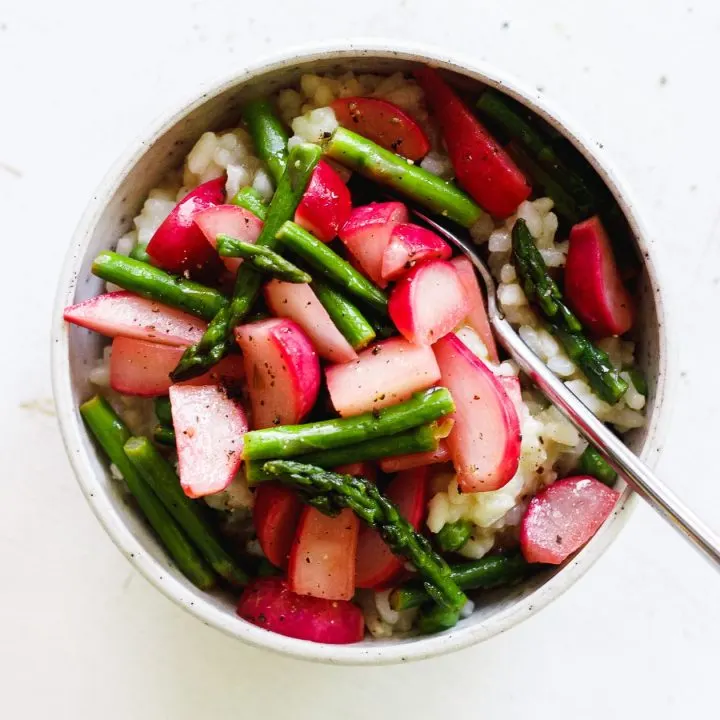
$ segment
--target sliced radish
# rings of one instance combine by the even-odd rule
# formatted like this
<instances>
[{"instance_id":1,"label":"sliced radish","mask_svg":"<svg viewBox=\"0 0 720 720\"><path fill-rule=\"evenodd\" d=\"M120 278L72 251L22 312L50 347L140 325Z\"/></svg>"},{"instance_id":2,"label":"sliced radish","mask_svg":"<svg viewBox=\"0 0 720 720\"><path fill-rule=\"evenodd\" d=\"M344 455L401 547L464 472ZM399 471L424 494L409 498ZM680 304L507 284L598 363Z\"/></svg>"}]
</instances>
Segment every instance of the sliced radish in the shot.
<instances>
[{"instance_id":1,"label":"sliced radish","mask_svg":"<svg viewBox=\"0 0 720 720\"><path fill-rule=\"evenodd\" d=\"M371 204L355 208L339 233L339 237L360 266L362 270L370 279L381 287L385 287L387 283L381 276L383 257L390 240L390 236L395 225L408 222L408 210L402 203L396 202L371 203Z\"/></svg>"},{"instance_id":2,"label":"sliced radish","mask_svg":"<svg viewBox=\"0 0 720 720\"><path fill-rule=\"evenodd\" d=\"M264 292L268 307L275 316L288 318L296 322L307 334L321 357L334 363L343 363L356 359L358 355L336 326L310 286L306 284L289 283L274 279L266 284Z\"/></svg>"},{"instance_id":3,"label":"sliced radish","mask_svg":"<svg viewBox=\"0 0 720 720\"><path fill-rule=\"evenodd\" d=\"M350 215L352 208L350 193L341 177L329 163L321 160L316 166L300 203L295 214L295 222L325 243L334 239Z\"/></svg>"},{"instance_id":4,"label":"sliced radish","mask_svg":"<svg viewBox=\"0 0 720 720\"><path fill-rule=\"evenodd\" d=\"M329 517L313 507L305 507L302 512L294 541L291 548L288 575L290 589L295 593L333 600L349 600L355 593L355 566L359 525L358 517L348 507L335 517Z\"/></svg>"},{"instance_id":5,"label":"sliced radish","mask_svg":"<svg viewBox=\"0 0 720 720\"><path fill-rule=\"evenodd\" d=\"M459 184L488 212L500 218L509 217L531 193L531 187L526 178L507 153L494 139L468 108L445 82L437 71L429 67L419 67L414 73L425 92L429 106L438 122Z\"/></svg>"},{"instance_id":6,"label":"sliced radish","mask_svg":"<svg viewBox=\"0 0 720 720\"><path fill-rule=\"evenodd\" d=\"M375 465L369 462L357 462L335 468L335 472L354 476L361 476L373 483L375 483L377 479L377 473Z\"/></svg>"},{"instance_id":7,"label":"sliced radish","mask_svg":"<svg viewBox=\"0 0 720 720\"><path fill-rule=\"evenodd\" d=\"M195 386L175 385L169 388L173 424L177 437L178 468L181 484L186 495L195 498L219 492L228 486L236 474L242 460L243 438L248 429L247 420L241 404L229 397L224 389L216 385Z\"/></svg>"},{"instance_id":8,"label":"sliced radish","mask_svg":"<svg viewBox=\"0 0 720 720\"><path fill-rule=\"evenodd\" d=\"M524 404L522 399L520 379L516 376L507 376L498 374L496 377L514 406L519 420L524 416Z\"/></svg>"},{"instance_id":9,"label":"sliced radish","mask_svg":"<svg viewBox=\"0 0 720 720\"><path fill-rule=\"evenodd\" d=\"M404 560L393 554L377 531L363 525L360 531L358 542L355 582L356 586L362 588L376 588L385 586L391 582L404 567ZM417 530L421 527L426 512L427 500L428 470L426 466L398 473L389 484L385 494L398 508L401 515Z\"/></svg>"},{"instance_id":10,"label":"sliced radish","mask_svg":"<svg viewBox=\"0 0 720 720\"><path fill-rule=\"evenodd\" d=\"M243 353L248 387L252 408L253 428L258 429L280 424L291 424L299 422L312 408L317 398L320 385L320 369L318 357L308 337L296 322L283 318L266 320L240 326L235 329L236 339Z\"/></svg>"},{"instance_id":11,"label":"sliced radish","mask_svg":"<svg viewBox=\"0 0 720 720\"><path fill-rule=\"evenodd\" d=\"M338 98L331 104L339 124L360 134L385 148L414 161L421 159L430 151L430 142L417 122L398 106L386 100L366 97Z\"/></svg>"},{"instance_id":12,"label":"sliced radish","mask_svg":"<svg viewBox=\"0 0 720 720\"><path fill-rule=\"evenodd\" d=\"M197 213L225 202L225 177L220 177L200 185L183 198L155 232L147 247L147 252L158 266L170 272L180 273L187 271L191 274L215 274L220 267L219 258L194 220Z\"/></svg>"},{"instance_id":13,"label":"sliced radish","mask_svg":"<svg viewBox=\"0 0 720 720\"><path fill-rule=\"evenodd\" d=\"M333 406L341 416L346 417L396 404L409 398L413 393L433 386L440 378L440 372L432 350L428 347L414 345L401 338L393 338L376 343L359 353L357 360L339 365L328 366L325 371L327 386Z\"/></svg>"},{"instance_id":14,"label":"sliced radish","mask_svg":"<svg viewBox=\"0 0 720 720\"><path fill-rule=\"evenodd\" d=\"M395 226L392 231L389 242L384 253L381 268L381 275L383 280L388 281L396 280L406 273L418 263L425 260L440 259L450 259L452 252L450 246L435 233L425 228L409 223L402 223Z\"/></svg>"},{"instance_id":15,"label":"sliced radish","mask_svg":"<svg viewBox=\"0 0 720 720\"><path fill-rule=\"evenodd\" d=\"M149 397L165 395L173 383L169 375L176 367L184 351L184 348L118 336L113 340L110 364L110 384L113 390L122 394ZM182 382L183 385L197 385L220 384L234 391L240 391L240 382L244 377L242 358L238 355L228 355L209 371L201 376Z\"/></svg>"},{"instance_id":16,"label":"sliced radish","mask_svg":"<svg viewBox=\"0 0 720 720\"><path fill-rule=\"evenodd\" d=\"M121 336L151 341L156 343L179 346L186 346L198 341L202 336L207 326L205 322L191 315L175 309L137 296L127 291L118 291L97 296L65 309L63 318L67 321L110 337Z\"/></svg>"},{"instance_id":17,"label":"sliced radish","mask_svg":"<svg viewBox=\"0 0 720 720\"><path fill-rule=\"evenodd\" d=\"M569 238L569 245L564 278L566 295L569 303L580 319L596 336L622 335L632 327L634 316L633 301L623 283L614 258L610 241L599 218L595 216L572 227Z\"/></svg>"},{"instance_id":18,"label":"sliced radish","mask_svg":"<svg viewBox=\"0 0 720 720\"><path fill-rule=\"evenodd\" d=\"M238 206L227 204L221 204L196 213L193 217L196 224L212 247L216 246L217 235L223 234L254 244L262 231L263 223L258 217L248 210ZM243 259L220 257L228 271L236 272Z\"/></svg>"},{"instance_id":19,"label":"sliced radish","mask_svg":"<svg viewBox=\"0 0 720 720\"><path fill-rule=\"evenodd\" d=\"M414 468L443 463L451 461L451 456L446 440L441 440L435 450L396 456L385 458L380 460L380 469L386 473L394 473Z\"/></svg>"},{"instance_id":20,"label":"sliced radish","mask_svg":"<svg viewBox=\"0 0 720 720\"><path fill-rule=\"evenodd\" d=\"M287 568L291 546L295 535L303 504L296 492L284 487L265 482L260 484L255 491L253 510L253 522L259 543L267 559L275 566L283 569Z\"/></svg>"},{"instance_id":21,"label":"sliced radish","mask_svg":"<svg viewBox=\"0 0 720 720\"><path fill-rule=\"evenodd\" d=\"M388 307L390 317L401 334L409 341L416 344L429 346L453 330L469 313L469 304L465 289L454 266L447 261L435 260L419 264L397 283L391 294Z\"/></svg>"},{"instance_id":22,"label":"sliced radish","mask_svg":"<svg viewBox=\"0 0 720 720\"><path fill-rule=\"evenodd\" d=\"M589 475L558 480L531 499L521 523L521 548L526 561L553 564L559 564L589 540L609 516L620 494Z\"/></svg>"},{"instance_id":23,"label":"sliced radish","mask_svg":"<svg viewBox=\"0 0 720 720\"><path fill-rule=\"evenodd\" d=\"M298 595L290 591L286 580L278 578L255 579L245 588L237 607L238 616L262 628L285 636L313 642L332 644L346 644L360 642L364 635L364 618L361 609L352 603L345 601L334 601Z\"/></svg>"},{"instance_id":24,"label":"sliced radish","mask_svg":"<svg viewBox=\"0 0 720 720\"><path fill-rule=\"evenodd\" d=\"M519 464L521 437L517 411L500 382L482 361L478 358L453 334L449 334L433 346L442 375L441 384L450 390L456 405L455 424L447 440L462 492L474 492L496 490L505 485L514 475Z\"/></svg>"},{"instance_id":25,"label":"sliced radish","mask_svg":"<svg viewBox=\"0 0 720 720\"><path fill-rule=\"evenodd\" d=\"M466 320L469 325L480 337L488 353L488 357L491 362L498 363L499 359L497 348L492 330L490 325L483 295L478 282L475 270L470 260L465 256L459 256L450 260L457 271L466 293L470 308Z\"/></svg>"}]
</instances>

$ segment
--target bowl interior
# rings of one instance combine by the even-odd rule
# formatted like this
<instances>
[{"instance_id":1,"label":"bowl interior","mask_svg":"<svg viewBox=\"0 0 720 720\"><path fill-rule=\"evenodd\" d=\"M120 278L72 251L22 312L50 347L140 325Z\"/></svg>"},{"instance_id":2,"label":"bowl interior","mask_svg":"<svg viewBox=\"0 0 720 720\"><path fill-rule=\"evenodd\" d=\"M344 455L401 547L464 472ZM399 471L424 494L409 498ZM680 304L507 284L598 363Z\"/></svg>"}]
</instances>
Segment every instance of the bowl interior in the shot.
<instances>
[{"instance_id":1,"label":"bowl interior","mask_svg":"<svg viewBox=\"0 0 720 720\"><path fill-rule=\"evenodd\" d=\"M235 616L232 597L219 593L210 595L196 590L168 561L164 553L108 472L104 458L99 456L80 419L77 406L94 392L87 378L105 343L100 336L75 326L65 327L61 320L61 308L103 292L103 283L89 272L92 260L100 250L111 248L130 227L150 189L158 185L164 175L179 164L203 132L232 126L238 122L240 105L250 97L268 94L297 80L303 72L393 72L410 69L414 62L432 62L456 73L455 81L467 87L484 83L496 86L536 111L571 140L595 166L616 197L630 225L633 241L644 268L639 283L638 359L649 380L648 426L630 436L629 443L636 452L648 455L657 430L663 382L664 344L659 300L654 274L636 222L618 188L580 140L530 98L485 72L471 70L424 53L347 49L285 60L256 71L250 71L187 106L137 146L134 151L116 167L93 199L74 241L59 292L54 329L54 382L59 416L68 451L89 502L120 548L155 585L190 611L223 630L255 644L307 658L349 663L398 661L428 656L492 636L532 613L572 584L611 541L628 513L629 492L627 488L612 517L585 548L561 568L537 576L515 588L483 595L473 615L449 632L436 637L399 640L374 640L347 647L322 646L278 636L249 625Z\"/></svg>"}]
</instances>

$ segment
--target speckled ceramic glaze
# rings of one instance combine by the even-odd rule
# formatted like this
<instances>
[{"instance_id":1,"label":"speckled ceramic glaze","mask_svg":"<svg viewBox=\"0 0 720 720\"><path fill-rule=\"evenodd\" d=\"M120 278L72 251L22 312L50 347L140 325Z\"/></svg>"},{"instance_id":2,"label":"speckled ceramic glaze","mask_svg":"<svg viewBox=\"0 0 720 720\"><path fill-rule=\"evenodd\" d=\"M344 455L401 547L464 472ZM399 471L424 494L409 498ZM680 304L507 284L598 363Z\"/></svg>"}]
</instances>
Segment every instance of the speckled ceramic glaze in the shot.
<instances>
[{"instance_id":1,"label":"speckled ceramic glaze","mask_svg":"<svg viewBox=\"0 0 720 720\"><path fill-rule=\"evenodd\" d=\"M58 416L67 450L81 487L94 512L116 544L141 573L163 593L204 622L246 642L297 657L340 664L383 664L427 658L477 643L503 631L525 619L570 587L606 549L627 519L636 497L626 488L612 515L588 544L561 568L538 576L513 589L484 595L473 614L446 633L422 638L372 641L346 646L323 645L284 637L246 623L234 614L234 598L221 593L207 594L193 587L167 559L161 547L134 510L126 505L81 421L77 406L93 392L87 380L89 369L100 355L103 338L62 322L62 308L102 292L102 282L90 273L91 262L99 251L111 247L129 228L150 189L156 186L168 170L178 165L203 131L236 124L242 102L253 96L268 94L292 82L305 72L394 72L423 61L459 74L458 82L467 87L480 82L498 88L527 105L573 141L604 178L627 217L645 267L640 292L638 359L649 378L648 427L634 433L629 444L653 466L660 451L663 400L666 395L665 370L666 352L662 304L648 247L625 190L620 187L601 149L572 130L534 94L524 90L497 71L438 50L375 42L322 48L299 49L245 71L195 97L189 104L168 114L168 118L129 149L96 191L71 243L61 279L53 319L53 383Z\"/></svg>"}]
</instances>

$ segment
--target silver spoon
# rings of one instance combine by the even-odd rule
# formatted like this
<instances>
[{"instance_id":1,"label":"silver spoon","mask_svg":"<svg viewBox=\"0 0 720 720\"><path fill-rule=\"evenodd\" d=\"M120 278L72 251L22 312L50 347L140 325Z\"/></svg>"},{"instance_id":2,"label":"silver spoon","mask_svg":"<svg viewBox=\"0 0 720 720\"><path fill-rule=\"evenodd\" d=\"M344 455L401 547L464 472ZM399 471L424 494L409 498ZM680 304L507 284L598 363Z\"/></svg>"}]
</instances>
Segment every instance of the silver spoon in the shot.
<instances>
[{"instance_id":1,"label":"silver spoon","mask_svg":"<svg viewBox=\"0 0 720 720\"><path fill-rule=\"evenodd\" d=\"M470 260L481 275L487 292L489 320L500 343L527 376L598 451L635 492L699 550L720 568L720 537L697 517L649 468L584 405L525 343L497 307L495 282L487 267L470 243L458 237L436 221L411 206L411 211L463 252Z\"/></svg>"}]
</instances>

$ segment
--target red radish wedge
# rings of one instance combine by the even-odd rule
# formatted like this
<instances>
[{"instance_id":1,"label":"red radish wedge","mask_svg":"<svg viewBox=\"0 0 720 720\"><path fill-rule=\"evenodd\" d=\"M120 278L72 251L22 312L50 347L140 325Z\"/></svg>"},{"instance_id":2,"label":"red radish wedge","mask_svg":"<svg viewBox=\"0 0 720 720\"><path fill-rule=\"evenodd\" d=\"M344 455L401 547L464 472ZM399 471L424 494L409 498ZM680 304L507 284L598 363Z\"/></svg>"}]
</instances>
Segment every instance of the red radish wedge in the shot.
<instances>
[{"instance_id":1,"label":"red radish wedge","mask_svg":"<svg viewBox=\"0 0 720 720\"><path fill-rule=\"evenodd\" d=\"M298 495L290 489L266 482L260 484L255 491L253 510L253 522L259 543L267 559L275 566L283 569L287 568L291 546L295 535L303 505Z\"/></svg>"},{"instance_id":2,"label":"red radish wedge","mask_svg":"<svg viewBox=\"0 0 720 720\"><path fill-rule=\"evenodd\" d=\"M505 151L495 140L464 103L445 82L436 70L428 67L420 67L413 73L424 90L431 110L438 122L459 184L489 213L500 218L509 217L531 193L531 187L524 175Z\"/></svg>"},{"instance_id":3,"label":"red radish wedge","mask_svg":"<svg viewBox=\"0 0 720 720\"><path fill-rule=\"evenodd\" d=\"M569 247L564 278L566 295L569 303L580 319L595 336L602 337L612 335L622 335L632 327L634 316L633 301L623 283L615 261L608 236L599 218L595 216L572 227L569 238Z\"/></svg>"},{"instance_id":4,"label":"red radish wedge","mask_svg":"<svg viewBox=\"0 0 720 720\"><path fill-rule=\"evenodd\" d=\"M375 465L369 462L358 462L335 468L335 472L355 476L359 476L363 477L371 482L375 483L377 479L377 474Z\"/></svg>"},{"instance_id":5,"label":"red radish wedge","mask_svg":"<svg viewBox=\"0 0 720 720\"><path fill-rule=\"evenodd\" d=\"M305 192L295 214L295 222L319 239L324 242L329 242L334 239L350 215L352 208L350 193L339 174L325 161L321 160L314 169Z\"/></svg>"},{"instance_id":6,"label":"red radish wedge","mask_svg":"<svg viewBox=\"0 0 720 720\"><path fill-rule=\"evenodd\" d=\"M339 124L360 134L385 148L414 161L421 159L430 151L430 144L423 130L413 118L395 104L383 99L364 97L350 97L336 99L330 106L334 111Z\"/></svg>"},{"instance_id":7,"label":"red radish wedge","mask_svg":"<svg viewBox=\"0 0 720 720\"><path fill-rule=\"evenodd\" d=\"M194 214L194 221L212 247L216 247L216 239L218 235L223 234L254 244L262 231L263 223L257 216L244 208L228 204L221 204ZM239 258L230 258L220 257L228 271L235 272L243 261Z\"/></svg>"},{"instance_id":8,"label":"red radish wedge","mask_svg":"<svg viewBox=\"0 0 720 720\"><path fill-rule=\"evenodd\" d=\"M491 362L498 363L499 359L497 348L488 317L483 294L478 283L476 272L470 260L465 256L459 256L450 260L457 271L466 293L470 308L466 321L479 336L488 352L488 357Z\"/></svg>"},{"instance_id":9,"label":"red radish wedge","mask_svg":"<svg viewBox=\"0 0 720 720\"><path fill-rule=\"evenodd\" d=\"M392 338L375 344L360 352L356 361L327 367L325 371L327 386L333 406L341 416L346 417L396 404L409 398L413 393L433 386L440 378L440 372L432 350L428 347L414 345L401 338Z\"/></svg>"},{"instance_id":10,"label":"red radish wedge","mask_svg":"<svg viewBox=\"0 0 720 720\"><path fill-rule=\"evenodd\" d=\"M589 540L608 517L615 506L619 493L590 476L578 476L557 481L533 497L529 504L521 523L521 549L526 561L553 564L559 564Z\"/></svg>"},{"instance_id":11,"label":"red radish wedge","mask_svg":"<svg viewBox=\"0 0 720 720\"><path fill-rule=\"evenodd\" d=\"M225 202L225 180L224 176L200 185L179 202L153 235L147 247L147 252L158 266L170 272L179 273L187 271L191 274L211 274L217 271L220 265L217 255L198 226L194 222L197 213Z\"/></svg>"},{"instance_id":12,"label":"red radish wedge","mask_svg":"<svg viewBox=\"0 0 720 720\"><path fill-rule=\"evenodd\" d=\"M475 492L496 490L504 486L514 476L519 463L521 439L518 415L513 403L500 382L482 361L478 358L453 334L449 334L433 347L442 375L441 382L451 393L456 404L455 423L447 441L458 478L459 486L463 492Z\"/></svg>"},{"instance_id":13,"label":"red radish wedge","mask_svg":"<svg viewBox=\"0 0 720 720\"><path fill-rule=\"evenodd\" d=\"M243 438L248 429L247 419L241 405L227 395L224 389L216 385L195 386L175 385L170 387L169 393L178 454L178 469L181 485L186 495L195 498L219 492L229 485L237 472L242 458Z\"/></svg>"},{"instance_id":14,"label":"red radish wedge","mask_svg":"<svg viewBox=\"0 0 720 720\"><path fill-rule=\"evenodd\" d=\"M332 644L346 644L360 642L364 635L364 618L361 609L352 603L345 601L333 601L298 595L290 591L286 580L278 578L263 578L252 581L245 589L237 606L237 614L245 620L262 628L285 636L313 642Z\"/></svg>"},{"instance_id":15,"label":"red radish wedge","mask_svg":"<svg viewBox=\"0 0 720 720\"><path fill-rule=\"evenodd\" d=\"M200 340L207 326L205 322L191 315L175 309L137 296L127 291L118 291L97 296L65 309L64 320L110 337L121 336L145 340L166 345L186 346Z\"/></svg>"},{"instance_id":16,"label":"red radish wedge","mask_svg":"<svg viewBox=\"0 0 720 720\"><path fill-rule=\"evenodd\" d=\"M401 334L409 341L418 345L430 346L458 326L469 312L469 304L465 289L454 266L447 261L435 260L419 264L397 283L391 294L388 307L390 317Z\"/></svg>"},{"instance_id":17,"label":"red radish wedge","mask_svg":"<svg viewBox=\"0 0 720 720\"><path fill-rule=\"evenodd\" d=\"M291 320L282 318L261 321L240 326L235 329L235 336L243 354L248 387L252 408L253 428L257 429L270 427L274 425L298 423L312 408L317 398L320 385L320 369L318 357L308 337L298 325Z\"/></svg>"},{"instance_id":18,"label":"red radish wedge","mask_svg":"<svg viewBox=\"0 0 720 720\"><path fill-rule=\"evenodd\" d=\"M343 363L356 359L358 355L336 326L310 286L306 284L289 283L274 279L265 285L264 293L268 307L275 316L288 318L294 321L305 331L321 357L333 363Z\"/></svg>"},{"instance_id":19,"label":"red radish wedge","mask_svg":"<svg viewBox=\"0 0 720 720\"><path fill-rule=\"evenodd\" d=\"M183 348L118 336L113 340L110 364L110 384L113 390L122 394L149 397L165 395L173 383L169 376L177 365L183 353ZM238 355L228 355L205 374L182 383L182 385L197 385L220 384L229 389L240 391L240 382L244 376L243 359Z\"/></svg>"},{"instance_id":20,"label":"red radish wedge","mask_svg":"<svg viewBox=\"0 0 720 720\"><path fill-rule=\"evenodd\" d=\"M360 588L376 588L386 586L403 570L404 560L393 554L378 532L368 527L362 526L358 540L355 585ZM398 508L400 513L416 530L420 528L426 512L427 498L428 470L426 466L399 473L389 484L385 494Z\"/></svg>"},{"instance_id":21,"label":"red radish wedge","mask_svg":"<svg viewBox=\"0 0 720 720\"><path fill-rule=\"evenodd\" d=\"M385 287L387 283L382 277L382 264L385 251L388 245L393 228L399 223L408 223L408 209L400 202L385 202L383 203L373 203L355 208L339 233L339 237L359 265L361 269L370 279L381 287Z\"/></svg>"},{"instance_id":22,"label":"red radish wedge","mask_svg":"<svg viewBox=\"0 0 720 720\"><path fill-rule=\"evenodd\" d=\"M523 417L524 411L524 406L522 398L520 379L516 376L495 375L502 386L516 410L519 420Z\"/></svg>"},{"instance_id":23,"label":"red radish wedge","mask_svg":"<svg viewBox=\"0 0 720 720\"><path fill-rule=\"evenodd\" d=\"M409 223L402 223L395 226L392 231L389 243L384 252L381 269L382 280L389 281L396 280L405 274L418 263L424 260L441 259L450 259L452 252L450 246L435 233L425 228Z\"/></svg>"},{"instance_id":24,"label":"red radish wedge","mask_svg":"<svg viewBox=\"0 0 720 720\"><path fill-rule=\"evenodd\" d=\"M288 576L290 589L298 594L334 600L350 600L355 593L355 567L359 525L359 520L352 510L346 508L335 517L329 517L313 507L304 507L291 549Z\"/></svg>"},{"instance_id":25,"label":"red radish wedge","mask_svg":"<svg viewBox=\"0 0 720 720\"><path fill-rule=\"evenodd\" d=\"M415 468L431 465L443 463L452 461L448 446L445 440L441 440L438 445L437 449L430 451L396 456L383 459L380 460L380 469L386 473L394 473Z\"/></svg>"}]
</instances>

